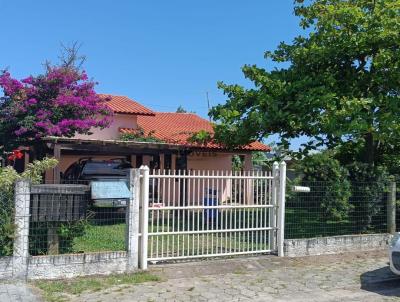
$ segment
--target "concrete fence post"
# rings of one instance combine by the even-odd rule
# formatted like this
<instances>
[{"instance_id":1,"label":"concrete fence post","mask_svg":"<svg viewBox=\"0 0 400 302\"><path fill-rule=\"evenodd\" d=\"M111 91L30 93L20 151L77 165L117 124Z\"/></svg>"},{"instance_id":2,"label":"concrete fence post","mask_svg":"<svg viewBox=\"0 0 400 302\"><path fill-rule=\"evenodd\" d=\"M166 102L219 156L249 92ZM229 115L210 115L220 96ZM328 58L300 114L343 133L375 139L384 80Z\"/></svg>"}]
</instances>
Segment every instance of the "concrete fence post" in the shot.
<instances>
[{"instance_id":1,"label":"concrete fence post","mask_svg":"<svg viewBox=\"0 0 400 302\"><path fill-rule=\"evenodd\" d=\"M395 181L391 181L389 185L389 188L387 202L387 223L388 233L393 234L396 232L396 183Z\"/></svg>"},{"instance_id":2,"label":"concrete fence post","mask_svg":"<svg viewBox=\"0 0 400 302\"><path fill-rule=\"evenodd\" d=\"M148 223L149 215L148 211L149 201L149 167L145 166L141 166L140 169L142 180L141 178L140 195L141 214L140 217L140 230L141 234L140 247L140 259L139 264L141 269L145 270L147 269L148 237Z\"/></svg>"},{"instance_id":3,"label":"concrete fence post","mask_svg":"<svg viewBox=\"0 0 400 302\"><path fill-rule=\"evenodd\" d=\"M272 170L272 174L273 180L272 178L271 199L271 205L273 206L269 211L269 226L273 228L277 227L276 219L276 215L277 211L276 211L279 179L278 181L279 173L279 166L278 162L274 162L273 165ZM276 229L274 229L269 232L269 248L272 250L276 250Z\"/></svg>"},{"instance_id":4,"label":"concrete fence post","mask_svg":"<svg viewBox=\"0 0 400 302\"><path fill-rule=\"evenodd\" d=\"M135 270L138 268L139 236L139 211L140 177L140 173L139 169L130 169L129 180L130 196L127 207L126 220L127 220L126 237L126 246L128 258L127 265L127 271L130 272Z\"/></svg>"},{"instance_id":5,"label":"concrete fence post","mask_svg":"<svg viewBox=\"0 0 400 302\"><path fill-rule=\"evenodd\" d=\"M286 162L281 162L279 166L279 182L278 207L277 228L278 226L277 233L277 242L278 256L283 258L284 254L284 238L285 216L285 209L286 187Z\"/></svg>"},{"instance_id":6,"label":"concrete fence post","mask_svg":"<svg viewBox=\"0 0 400 302\"><path fill-rule=\"evenodd\" d=\"M29 248L29 243L28 239L29 233L30 200L30 182L27 180L18 180L15 185L15 234L13 246L13 278L23 280L27 279L28 266Z\"/></svg>"}]
</instances>

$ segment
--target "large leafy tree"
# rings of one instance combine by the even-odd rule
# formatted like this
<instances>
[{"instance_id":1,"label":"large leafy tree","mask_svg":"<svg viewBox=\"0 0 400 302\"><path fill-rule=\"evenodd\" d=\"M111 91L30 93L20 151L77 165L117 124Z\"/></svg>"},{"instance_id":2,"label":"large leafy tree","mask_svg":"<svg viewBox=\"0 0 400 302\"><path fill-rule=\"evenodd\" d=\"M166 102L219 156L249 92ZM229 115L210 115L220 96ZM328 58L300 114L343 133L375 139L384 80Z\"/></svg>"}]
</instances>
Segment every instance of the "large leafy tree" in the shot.
<instances>
[{"instance_id":1,"label":"large leafy tree","mask_svg":"<svg viewBox=\"0 0 400 302\"><path fill-rule=\"evenodd\" d=\"M88 134L92 128L103 128L108 126L111 121L112 113L106 103L107 99L100 97L94 89L96 83L88 79L87 75L75 64L76 58L76 52L74 48L60 65L54 66L47 64L45 73L37 76L30 76L20 81L11 77L9 72L5 71L0 74L0 86L3 90L4 96L0 98L0 144L6 151L19 145L27 145L34 144L44 137L49 136L56 136L71 137L78 133L83 134Z\"/></svg>"},{"instance_id":2,"label":"large leafy tree","mask_svg":"<svg viewBox=\"0 0 400 302\"><path fill-rule=\"evenodd\" d=\"M282 42L275 51L267 51L264 56L269 62L284 63L285 67L266 70L256 66L243 66L244 76L254 84L254 88L246 89L238 85L219 84L228 98L227 103L212 108L210 115L217 121L216 130L216 138L228 145L239 145L274 134L279 134L285 146L293 138L304 136L309 138L302 151L306 152L313 148L324 146L331 148L349 143L355 144L362 155L362 160L370 164L376 163L387 155L393 154L400 144L400 0L318 0L305 2L296 0L294 11L300 18L300 26L305 30L305 34L296 38L289 44Z\"/></svg>"}]
</instances>

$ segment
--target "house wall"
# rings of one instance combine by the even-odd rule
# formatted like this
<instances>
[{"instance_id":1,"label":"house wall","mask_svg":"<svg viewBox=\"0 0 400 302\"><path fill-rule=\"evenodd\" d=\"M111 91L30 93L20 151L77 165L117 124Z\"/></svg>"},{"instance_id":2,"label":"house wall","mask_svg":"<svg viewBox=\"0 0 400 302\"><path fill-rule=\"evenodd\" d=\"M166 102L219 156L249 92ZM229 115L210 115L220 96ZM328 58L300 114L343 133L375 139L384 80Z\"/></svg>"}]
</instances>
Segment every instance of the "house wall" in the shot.
<instances>
[{"instance_id":1,"label":"house wall","mask_svg":"<svg viewBox=\"0 0 400 302\"><path fill-rule=\"evenodd\" d=\"M229 201L240 203L253 204L253 180L233 181L229 178L213 179L193 179L189 178L185 182L181 181L159 181L157 186L153 185L152 187L157 188L160 193L154 202L160 202L168 206L183 204L192 205L203 205L206 198L214 198L207 192L216 192L215 196L219 204ZM198 152L194 151L189 155L187 164L188 168L188 173L192 175L229 175L232 170L232 153L206 152ZM251 154L245 154L245 167L246 171L252 170L251 158ZM239 184L244 195L239 199L235 193L236 192ZM186 193L183 197L181 194L180 186L184 186ZM152 193L151 196L157 196ZM236 190L232 188L236 186Z\"/></svg>"},{"instance_id":2,"label":"house wall","mask_svg":"<svg viewBox=\"0 0 400 302\"><path fill-rule=\"evenodd\" d=\"M188 156L188 170L203 170L218 171L216 170L223 171L230 171L232 168L232 154L227 153L205 152L197 152L195 151Z\"/></svg>"},{"instance_id":3,"label":"house wall","mask_svg":"<svg viewBox=\"0 0 400 302\"><path fill-rule=\"evenodd\" d=\"M235 191L233 183L231 179L220 179L222 180L208 181L188 180L185 184L191 193L190 196L185 196L185 204L201 204L204 202L205 190L210 189L217 191L217 198L219 202L223 202L229 200L242 203L252 203L252 194L253 180L246 180L241 184L243 192L247 192L243 195L244 200L237 200L237 197L231 195ZM194 151L187 158L188 173L200 173L204 175L203 172L216 175L229 174L232 169L232 153L209 152L211 151L204 152ZM183 197L179 196L179 186L183 184L175 181L167 183L161 181L157 187L161 194L170 195L159 197L164 202L175 205L179 204ZM69 166L87 156L71 155L65 155L61 154L59 165L59 171L65 173ZM126 156L104 155L96 155L91 157L96 160L106 160L118 158L126 158ZM251 162L251 153L245 155L245 171L249 171L253 168ZM52 183L54 178L54 172L49 170L46 174L46 183ZM143 155L143 165L149 165L151 159L151 155ZM176 154L172 156L172 169L176 168L175 167ZM132 156L132 166L135 167L135 156ZM161 165L163 162L163 156L161 156ZM152 202L159 202L158 198ZM164 169L162 164L161 169Z\"/></svg>"},{"instance_id":4,"label":"house wall","mask_svg":"<svg viewBox=\"0 0 400 302\"><path fill-rule=\"evenodd\" d=\"M89 135L76 135L75 138L86 139L112 140L118 139L120 135L119 128L137 128L137 116L130 114L115 114L113 118L114 119L110 127L101 130L101 129L96 128L92 130L93 134Z\"/></svg>"}]
</instances>

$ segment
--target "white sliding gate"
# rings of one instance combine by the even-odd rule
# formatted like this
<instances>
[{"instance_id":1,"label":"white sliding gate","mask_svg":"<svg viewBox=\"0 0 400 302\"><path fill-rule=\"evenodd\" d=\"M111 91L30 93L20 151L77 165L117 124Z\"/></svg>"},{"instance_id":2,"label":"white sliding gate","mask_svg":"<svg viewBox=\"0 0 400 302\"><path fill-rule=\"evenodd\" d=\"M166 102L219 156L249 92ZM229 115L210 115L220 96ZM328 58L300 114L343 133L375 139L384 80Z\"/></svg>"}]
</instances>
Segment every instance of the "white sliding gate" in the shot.
<instances>
[{"instance_id":1,"label":"white sliding gate","mask_svg":"<svg viewBox=\"0 0 400 302\"><path fill-rule=\"evenodd\" d=\"M283 256L285 184L286 176L286 166L284 162L280 164L274 163L272 172L252 171L247 172L215 171L166 171L156 170L149 173L148 167L141 167L141 209L140 228L141 238L140 261L142 269L147 267L147 261L163 261L167 260L212 257L233 255L277 252L279 256Z\"/></svg>"}]
</instances>

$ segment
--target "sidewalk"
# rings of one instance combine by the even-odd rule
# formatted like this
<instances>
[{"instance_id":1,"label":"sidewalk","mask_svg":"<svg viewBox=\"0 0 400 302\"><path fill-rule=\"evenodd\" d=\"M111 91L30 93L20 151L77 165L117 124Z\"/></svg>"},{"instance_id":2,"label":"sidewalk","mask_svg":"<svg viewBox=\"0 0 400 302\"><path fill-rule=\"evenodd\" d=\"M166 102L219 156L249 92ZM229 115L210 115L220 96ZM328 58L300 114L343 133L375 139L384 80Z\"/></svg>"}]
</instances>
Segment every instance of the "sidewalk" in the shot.
<instances>
[{"instance_id":1,"label":"sidewalk","mask_svg":"<svg viewBox=\"0 0 400 302\"><path fill-rule=\"evenodd\" d=\"M242 258L210 260L197 262L156 265L150 266L150 272L163 278L165 282L153 282L136 285L115 287L96 292L87 292L77 296L68 296L66 300L77 302L119 302L192 301L272 301L276 302L283 301L291 302L308 301L322 302L345 301L373 302L378 301L400 301L400 278L391 273L387 264L387 251L373 251L375 252L351 253L340 255L317 256L298 258L280 258L272 256L262 256Z\"/></svg>"},{"instance_id":2,"label":"sidewalk","mask_svg":"<svg viewBox=\"0 0 400 302\"><path fill-rule=\"evenodd\" d=\"M36 295L35 295L33 291L28 284L20 282L10 283L9 282L5 283L0 283L0 302L42 302L43 300Z\"/></svg>"},{"instance_id":3,"label":"sidewalk","mask_svg":"<svg viewBox=\"0 0 400 302\"><path fill-rule=\"evenodd\" d=\"M251 301L298 302L302 301L321 302L347 301L360 302L400 301L400 278L391 273L388 267L387 250L378 251L295 258L279 258L275 256L261 256L208 260L182 263L154 265L149 266L150 273L162 277L162 282L150 282L133 285L120 285L98 291L87 291L77 295L61 293L61 297L66 301L77 302L117 302L194 301ZM0 301L43 302L34 295L34 291L27 285L19 283L17 284L0 284Z\"/></svg>"}]
</instances>

